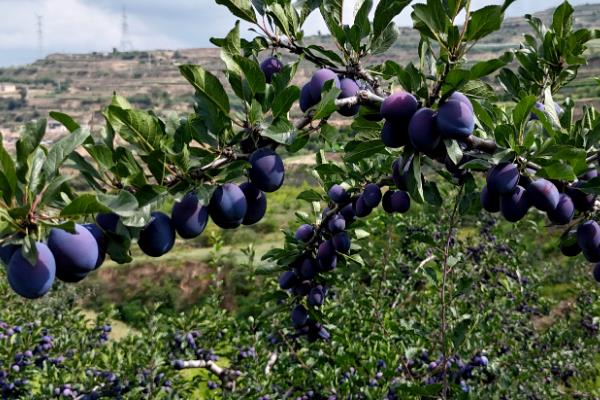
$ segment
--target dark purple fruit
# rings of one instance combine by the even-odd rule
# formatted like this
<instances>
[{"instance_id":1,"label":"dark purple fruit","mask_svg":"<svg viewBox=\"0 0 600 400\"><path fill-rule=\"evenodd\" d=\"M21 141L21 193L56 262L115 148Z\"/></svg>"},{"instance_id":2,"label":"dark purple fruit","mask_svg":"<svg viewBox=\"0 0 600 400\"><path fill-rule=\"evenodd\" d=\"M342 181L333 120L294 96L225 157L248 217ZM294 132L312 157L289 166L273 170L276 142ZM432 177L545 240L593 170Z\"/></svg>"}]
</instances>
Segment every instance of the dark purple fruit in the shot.
<instances>
[{"instance_id":1,"label":"dark purple fruit","mask_svg":"<svg viewBox=\"0 0 600 400\"><path fill-rule=\"evenodd\" d=\"M247 211L247 202L243 191L236 185L232 183L227 183L214 190L209 205L209 213L213 222L222 228L227 229L237 228L242 223Z\"/></svg>"},{"instance_id":2,"label":"dark purple fruit","mask_svg":"<svg viewBox=\"0 0 600 400\"><path fill-rule=\"evenodd\" d=\"M286 271L280 276L279 281L279 285L282 290L286 290L290 289L299 282L298 277L293 271Z\"/></svg>"},{"instance_id":3,"label":"dark purple fruit","mask_svg":"<svg viewBox=\"0 0 600 400\"><path fill-rule=\"evenodd\" d=\"M348 253L350 249L351 243L349 236L346 232L339 232L333 236L331 240L334 247L336 251L343 254L347 254Z\"/></svg>"},{"instance_id":4,"label":"dark purple fruit","mask_svg":"<svg viewBox=\"0 0 600 400\"><path fill-rule=\"evenodd\" d=\"M418 151L426 153L433 153L440 143L440 136L437 130L435 112L428 108L421 108L412 117L408 126L408 133L410 141L413 147Z\"/></svg>"},{"instance_id":5,"label":"dark purple fruit","mask_svg":"<svg viewBox=\"0 0 600 400\"><path fill-rule=\"evenodd\" d=\"M449 100L439 107L436 120L437 122L437 129L440 135L445 138L462 139L466 138L471 135L474 129L475 122L472 105L456 100Z\"/></svg>"},{"instance_id":6,"label":"dark purple fruit","mask_svg":"<svg viewBox=\"0 0 600 400\"><path fill-rule=\"evenodd\" d=\"M328 191L328 195L331 200L336 203L344 203L350 200L350 196L346 191L343 186L342 186L338 184L334 184Z\"/></svg>"},{"instance_id":7,"label":"dark purple fruit","mask_svg":"<svg viewBox=\"0 0 600 400\"><path fill-rule=\"evenodd\" d=\"M332 216L328 222L328 227L329 231L333 234L341 232L346 228L346 225L344 217L338 214L337 214L333 216Z\"/></svg>"},{"instance_id":8,"label":"dark purple fruit","mask_svg":"<svg viewBox=\"0 0 600 400\"><path fill-rule=\"evenodd\" d=\"M488 190L503 195L512 193L517 185L520 175L516 164L506 163L501 163L493 167L489 170L486 178Z\"/></svg>"},{"instance_id":9,"label":"dark purple fruit","mask_svg":"<svg viewBox=\"0 0 600 400\"><path fill-rule=\"evenodd\" d=\"M250 156L249 160L251 167L249 170L249 177L253 184L259 189L265 192L274 192L282 186L284 179L284 167L283 162L280 156L270 148L265 147L257 150Z\"/></svg>"},{"instance_id":10,"label":"dark purple fruit","mask_svg":"<svg viewBox=\"0 0 600 400\"><path fill-rule=\"evenodd\" d=\"M70 233L64 230L56 228L51 229L48 238L48 247L53 254L56 266L56 276L60 279L67 282L75 282L82 279L90 272L95 269L99 254L99 248L98 243L90 231L81 225L75 224L75 233Z\"/></svg>"},{"instance_id":11,"label":"dark purple fruit","mask_svg":"<svg viewBox=\"0 0 600 400\"><path fill-rule=\"evenodd\" d=\"M511 222L516 222L522 219L526 214L530 207L530 203L526 195L525 189L521 186L517 186L512 193L502 195L500 201L500 210L505 219Z\"/></svg>"},{"instance_id":12,"label":"dark purple fruit","mask_svg":"<svg viewBox=\"0 0 600 400\"><path fill-rule=\"evenodd\" d=\"M588 194L578 189L584 182L577 182L566 188L565 192L572 200L576 209L581 212L589 211L593 209L595 201L595 196L591 194Z\"/></svg>"},{"instance_id":13,"label":"dark purple fruit","mask_svg":"<svg viewBox=\"0 0 600 400\"><path fill-rule=\"evenodd\" d=\"M372 211L372 207L367 206L364 200L364 196L362 195L360 196L359 196L354 205L354 211L356 216L360 218L368 216Z\"/></svg>"},{"instance_id":14,"label":"dark purple fruit","mask_svg":"<svg viewBox=\"0 0 600 400\"><path fill-rule=\"evenodd\" d=\"M325 294L322 286L320 285L319 285L313 288L312 288L307 297L307 301L310 306L320 307L323 303L325 298Z\"/></svg>"},{"instance_id":15,"label":"dark purple fruit","mask_svg":"<svg viewBox=\"0 0 600 400\"><path fill-rule=\"evenodd\" d=\"M551 211L556 209L559 201L559 192L555 185L551 182L545 179L538 179L531 183L527 188L527 196L531 204L542 211Z\"/></svg>"},{"instance_id":16,"label":"dark purple fruit","mask_svg":"<svg viewBox=\"0 0 600 400\"><path fill-rule=\"evenodd\" d=\"M300 328L307 324L309 316L307 311L305 307L299 304L293 310L291 315L292 323L295 328Z\"/></svg>"},{"instance_id":17,"label":"dark purple fruit","mask_svg":"<svg viewBox=\"0 0 600 400\"><path fill-rule=\"evenodd\" d=\"M417 111L418 105L417 99L411 94L403 91L393 93L382 102L380 110L381 115L388 121L395 123L399 125L403 124L407 124L410 119L415 113Z\"/></svg>"},{"instance_id":18,"label":"dark purple fruit","mask_svg":"<svg viewBox=\"0 0 600 400\"><path fill-rule=\"evenodd\" d=\"M388 147L393 148L398 148L403 146L408 143L408 125L405 123L401 124L397 124L390 121L386 121L382 129L381 134L381 139L384 144Z\"/></svg>"},{"instance_id":19,"label":"dark purple fruit","mask_svg":"<svg viewBox=\"0 0 600 400\"><path fill-rule=\"evenodd\" d=\"M175 242L175 229L170 218L165 214L161 212L152 212L150 221L140 232L138 243L141 250L146 254L153 257L159 257L165 254L171 250Z\"/></svg>"},{"instance_id":20,"label":"dark purple fruit","mask_svg":"<svg viewBox=\"0 0 600 400\"><path fill-rule=\"evenodd\" d=\"M313 236L315 231L314 230L314 226L312 225L306 224L302 224L297 230L295 234L295 238L303 242L308 242Z\"/></svg>"},{"instance_id":21,"label":"dark purple fruit","mask_svg":"<svg viewBox=\"0 0 600 400\"><path fill-rule=\"evenodd\" d=\"M558 225L564 225L569 223L573 219L575 208L573 202L569 196L565 194L560 194L558 203L557 207L553 210L548 212L547 214L550 221Z\"/></svg>"},{"instance_id":22,"label":"dark purple fruit","mask_svg":"<svg viewBox=\"0 0 600 400\"><path fill-rule=\"evenodd\" d=\"M247 210L242 223L244 225L252 225L260 221L265 215L267 207L267 200L266 195L251 182L245 182L239 185L240 188L244 194L247 204Z\"/></svg>"},{"instance_id":23,"label":"dark purple fruit","mask_svg":"<svg viewBox=\"0 0 600 400\"><path fill-rule=\"evenodd\" d=\"M310 83L310 93L313 99L320 101L321 97L321 93L325 83L329 81L333 81L333 86L339 88L340 88L340 81L336 73L328 69L324 68L316 71L311 79Z\"/></svg>"},{"instance_id":24,"label":"dark purple fruit","mask_svg":"<svg viewBox=\"0 0 600 400\"><path fill-rule=\"evenodd\" d=\"M314 100L310 92L310 83L307 83L302 87L300 95L299 105L302 112L306 112L308 109L312 107L318 103L319 102Z\"/></svg>"},{"instance_id":25,"label":"dark purple fruit","mask_svg":"<svg viewBox=\"0 0 600 400\"><path fill-rule=\"evenodd\" d=\"M351 97L356 96L360 89L357 83L352 79L346 78L340 79L340 86L341 92L338 98L342 99ZM359 112L360 104L356 104L352 106L345 106L338 109L338 113L344 116L350 117L355 115Z\"/></svg>"},{"instance_id":26,"label":"dark purple fruit","mask_svg":"<svg viewBox=\"0 0 600 400\"><path fill-rule=\"evenodd\" d=\"M489 190L487 185L484 185L480 197L481 204L484 209L490 213L494 213L500 211L500 196L494 193Z\"/></svg>"},{"instance_id":27,"label":"dark purple fruit","mask_svg":"<svg viewBox=\"0 0 600 400\"><path fill-rule=\"evenodd\" d=\"M276 57L269 57L261 62L260 67L265 76L266 83L271 83L273 75L279 72L283 69L283 65L281 61Z\"/></svg>"},{"instance_id":28,"label":"dark purple fruit","mask_svg":"<svg viewBox=\"0 0 600 400\"><path fill-rule=\"evenodd\" d=\"M596 221L591 220L587 220L579 225L577 229L577 241L582 250L588 249L589 250L594 250L600 246L600 227Z\"/></svg>"},{"instance_id":29,"label":"dark purple fruit","mask_svg":"<svg viewBox=\"0 0 600 400\"><path fill-rule=\"evenodd\" d=\"M37 258L35 265L31 265L23 255L22 250L16 251L11 258L7 270L7 279L12 289L21 296L30 299L35 299L44 296L50 289L55 279L56 267L54 256L48 247L44 243L36 242Z\"/></svg>"},{"instance_id":30,"label":"dark purple fruit","mask_svg":"<svg viewBox=\"0 0 600 400\"><path fill-rule=\"evenodd\" d=\"M208 208L199 202L197 195L193 193L187 193L181 200L173 205L171 217L175 228L178 234L185 239L190 239L199 236L204 230L208 221Z\"/></svg>"},{"instance_id":31,"label":"dark purple fruit","mask_svg":"<svg viewBox=\"0 0 600 400\"><path fill-rule=\"evenodd\" d=\"M371 209L377 207L381 200L382 196L381 191L378 185L370 183L365 186L362 196L365 205Z\"/></svg>"}]
</instances>

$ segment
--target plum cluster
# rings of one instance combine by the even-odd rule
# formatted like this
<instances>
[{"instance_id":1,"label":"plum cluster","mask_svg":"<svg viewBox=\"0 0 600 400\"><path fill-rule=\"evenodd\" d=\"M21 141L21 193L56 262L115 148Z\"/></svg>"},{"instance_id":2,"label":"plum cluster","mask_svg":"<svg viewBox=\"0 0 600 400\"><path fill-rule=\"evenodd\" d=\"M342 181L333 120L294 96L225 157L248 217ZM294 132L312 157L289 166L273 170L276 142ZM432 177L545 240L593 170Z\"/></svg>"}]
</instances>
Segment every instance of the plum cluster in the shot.
<instances>
[{"instance_id":1,"label":"plum cluster","mask_svg":"<svg viewBox=\"0 0 600 400\"><path fill-rule=\"evenodd\" d=\"M437 110L426 107L421 107L416 97L410 93L403 91L398 91L386 98L382 103L380 109L380 114L385 120L381 133L381 138L386 147L397 148L404 146L412 146L415 150L423 153L433 158L438 158L446 153L443 139L449 139L463 140L472 134L475 124L473 107L469 99L463 93L455 92L445 100L441 102Z\"/></svg>"},{"instance_id":2,"label":"plum cluster","mask_svg":"<svg viewBox=\"0 0 600 400\"><path fill-rule=\"evenodd\" d=\"M379 184L369 183L362 188L362 192L354 195L341 184L333 184L328 191L330 206L323 211L320 225L302 224L295 233L295 238L303 247L303 251L279 277L279 285L282 290L290 291L297 303L291 313L292 324L298 336L306 335L309 341L330 339L330 333L311 316L309 310L315 310L322 306L328 294L329 287L319 282L319 275L334 270L338 263L338 256L350 254L351 240L347 230L356 219L368 216L380 203L387 213L404 213L410 209L410 197L405 191L389 189L383 195Z\"/></svg>"},{"instance_id":3,"label":"plum cluster","mask_svg":"<svg viewBox=\"0 0 600 400\"><path fill-rule=\"evenodd\" d=\"M7 275L10 286L18 294L30 300L44 296L51 288L55 278L68 283L78 282L85 278L89 273L99 268L105 259L107 244L107 239L101 229L95 224L88 224L82 225L76 224L74 234L58 228L51 229L46 243L36 242L37 256L36 262L32 265L25 257L22 249L18 246L10 244L2 246L2 260L7 266Z\"/></svg>"},{"instance_id":4,"label":"plum cluster","mask_svg":"<svg viewBox=\"0 0 600 400\"><path fill-rule=\"evenodd\" d=\"M267 201L265 192L274 192L282 186L284 179L284 166L281 157L272 149L265 147L255 151L249 156L250 167L248 171L249 180L239 185L227 183L216 188L213 193L208 206L203 205L194 192L187 193L181 200L173 205L171 216L159 211L152 212L149 223L140 230L138 238L138 245L145 254L154 257L159 257L170 251L175 243L176 233L184 239L195 238L203 232L210 216L214 223L223 229L232 229L242 225L251 225L260 221L266 213ZM55 278L67 283L73 283L81 281L91 272L99 268L105 260L109 241L122 241L123 234L132 235L117 213L101 213L96 216L96 223L84 224L75 224L74 234L56 227L50 230L46 243L36 242L37 260L32 266L18 245L6 244L0 247L0 258L8 267L7 275L10 286L18 294L30 300L44 296L52 286Z\"/></svg>"},{"instance_id":5,"label":"plum cluster","mask_svg":"<svg viewBox=\"0 0 600 400\"><path fill-rule=\"evenodd\" d=\"M579 189L584 182L598 176L597 170L591 168L574 183L565 185L542 178L532 180L529 176L521 174L517 165L509 162L503 162L491 167L487 174L486 183L481 192L480 198L482 207L487 211L492 213L499 212L507 221L516 222L523 219L532 206L546 214L551 223L558 225L567 225L573 221L577 213L583 216L594 209L596 199L594 195L585 193ZM579 222L575 229L571 224L564 234L560 246L561 252L566 256L572 257L582 253L587 260L592 263L600 263L600 227L595 220L584 220ZM600 267L594 266L594 276L600 283Z\"/></svg>"},{"instance_id":6,"label":"plum cluster","mask_svg":"<svg viewBox=\"0 0 600 400\"><path fill-rule=\"evenodd\" d=\"M305 112L309 109L317 104L321 101L321 93L326 83L331 81L333 86L341 90L338 99L343 99L356 96L360 89L358 83L354 80L348 77L341 77L329 69L325 68L316 71L309 82L304 85L301 90L299 103L301 111ZM350 117L355 115L359 112L360 104L354 104L352 105L345 105L337 109L338 113L344 116Z\"/></svg>"}]
</instances>

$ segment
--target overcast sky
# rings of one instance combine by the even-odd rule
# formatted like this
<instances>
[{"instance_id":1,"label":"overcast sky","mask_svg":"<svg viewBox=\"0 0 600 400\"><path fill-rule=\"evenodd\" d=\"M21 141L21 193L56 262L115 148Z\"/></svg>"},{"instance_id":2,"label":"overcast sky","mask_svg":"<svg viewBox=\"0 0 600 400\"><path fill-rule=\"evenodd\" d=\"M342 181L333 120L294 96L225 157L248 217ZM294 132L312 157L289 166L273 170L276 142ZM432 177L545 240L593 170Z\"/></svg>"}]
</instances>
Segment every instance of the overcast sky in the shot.
<instances>
[{"instance_id":1,"label":"overcast sky","mask_svg":"<svg viewBox=\"0 0 600 400\"><path fill-rule=\"evenodd\" d=\"M113 47L119 47L121 39L123 6L127 9L129 40L135 50L188 48L210 46L209 40L211 36L221 37L231 29L235 20L224 6L217 5L213 0L0 0L0 66L15 65L31 62L40 57L37 29L37 15L42 16L43 53L71 52L111 51ZM508 9L507 16L519 16L558 5L562 0L518 0ZM323 29L323 23L316 11L306 24L306 33L311 34ZM410 6L396 20L401 25L411 25ZM355 0L345 2L345 23L351 21ZM471 0L475 8L487 4L499 4L502 0ZM596 3L600 0L571 0L572 4Z\"/></svg>"}]
</instances>

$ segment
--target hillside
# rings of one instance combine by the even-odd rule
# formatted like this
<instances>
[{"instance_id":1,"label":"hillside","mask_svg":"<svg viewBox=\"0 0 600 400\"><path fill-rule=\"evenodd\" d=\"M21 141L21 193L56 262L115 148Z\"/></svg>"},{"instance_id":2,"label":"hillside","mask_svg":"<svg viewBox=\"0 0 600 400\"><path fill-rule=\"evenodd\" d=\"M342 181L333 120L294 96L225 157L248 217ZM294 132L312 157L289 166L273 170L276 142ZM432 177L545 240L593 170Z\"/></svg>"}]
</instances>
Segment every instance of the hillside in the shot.
<instances>
[{"instance_id":1,"label":"hillside","mask_svg":"<svg viewBox=\"0 0 600 400\"><path fill-rule=\"evenodd\" d=\"M217 49L189 49L176 51L169 50L121 53L63 54L53 54L30 65L0 69L0 130L8 143L14 142L15 134L22 122L47 115L48 111L57 110L73 115L78 121L93 127L103 125L103 120L99 112L108 102L113 91L125 96L137 107L154 109L160 114L175 112L181 114L190 110L192 90L178 72L176 66L185 63L198 63L212 71L218 72L222 65ZM500 31L490 36L473 48L470 56L472 61L492 58L518 46L522 34L530 30L524 18L508 18ZM564 91L573 95L577 100L599 104L600 90L591 77L600 75L600 43L590 48L590 63L581 72L581 76ZM386 53L368 61L375 63L388 58L403 63L416 60L418 34L410 28L403 27L398 42ZM600 4L575 7L576 26L600 27ZM331 46L329 37L315 36L308 39L308 42ZM53 123L49 124L49 139L63 133L60 127ZM305 81L309 72L301 69L296 78L298 83ZM551 10L536 14L548 22L551 17Z\"/></svg>"}]
</instances>

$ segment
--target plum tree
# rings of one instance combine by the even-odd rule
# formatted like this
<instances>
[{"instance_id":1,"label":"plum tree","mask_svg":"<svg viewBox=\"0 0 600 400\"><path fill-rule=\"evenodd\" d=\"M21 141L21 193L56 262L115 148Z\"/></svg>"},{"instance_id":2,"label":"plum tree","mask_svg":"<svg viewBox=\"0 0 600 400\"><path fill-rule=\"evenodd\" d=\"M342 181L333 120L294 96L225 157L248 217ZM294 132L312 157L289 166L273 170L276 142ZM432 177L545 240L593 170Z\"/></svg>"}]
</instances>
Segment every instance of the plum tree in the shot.
<instances>
[{"instance_id":1,"label":"plum tree","mask_svg":"<svg viewBox=\"0 0 600 400\"><path fill-rule=\"evenodd\" d=\"M108 240L104 233L97 224L92 223L91 223L81 225L86 228L94 237L97 243L98 247L98 258L95 265L95 269L99 268L105 260L108 243Z\"/></svg>"},{"instance_id":2,"label":"plum tree","mask_svg":"<svg viewBox=\"0 0 600 400\"><path fill-rule=\"evenodd\" d=\"M357 83L353 79L349 78L344 78L340 80L340 86L341 92L338 98L343 99L351 97L356 96L360 89ZM349 117L356 115L359 111L360 107L359 103L351 106L344 106L339 108L338 111L341 115Z\"/></svg>"},{"instance_id":3,"label":"plum tree","mask_svg":"<svg viewBox=\"0 0 600 400\"><path fill-rule=\"evenodd\" d=\"M554 223L559 225L563 225L567 224L572 220L574 216L575 208L573 202L569 196L563 193L561 193L559 197L558 203L555 209L547 212L548 218Z\"/></svg>"},{"instance_id":4,"label":"plum tree","mask_svg":"<svg viewBox=\"0 0 600 400\"><path fill-rule=\"evenodd\" d=\"M267 83L271 83L274 74L279 73L283 68L283 63L276 57L269 57L264 60L260 63L260 68L264 74Z\"/></svg>"},{"instance_id":5,"label":"plum tree","mask_svg":"<svg viewBox=\"0 0 600 400\"><path fill-rule=\"evenodd\" d=\"M280 156L270 148L265 147L255 151L250 157L249 160L251 167L249 170L249 176L252 183L259 189L265 192L274 192L282 186L284 179L284 167L283 162Z\"/></svg>"},{"instance_id":6,"label":"plum tree","mask_svg":"<svg viewBox=\"0 0 600 400\"><path fill-rule=\"evenodd\" d=\"M238 186L232 183L227 183L216 188L211 197L209 204L209 214L214 223L224 229L232 229L238 227L242 223L247 211L247 202L243 192Z\"/></svg>"},{"instance_id":7,"label":"plum tree","mask_svg":"<svg viewBox=\"0 0 600 400\"><path fill-rule=\"evenodd\" d=\"M386 98L381 104L380 113L383 118L399 126L406 125L417 111L418 107L418 101L412 94L404 91L398 91Z\"/></svg>"},{"instance_id":8,"label":"plum tree","mask_svg":"<svg viewBox=\"0 0 600 400\"><path fill-rule=\"evenodd\" d=\"M61 229L55 228L51 229L48 238L48 247L54 256L56 268L56 276L61 280L68 282L76 282L82 279L90 272L96 268L100 252L98 243L92 233L82 225L75 224L75 233L71 233Z\"/></svg>"},{"instance_id":9,"label":"plum tree","mask_svg":"<svg viewBox=\"0 0 600 400\"><path fill-rule=\"evenodd\" d=\"M540 210L549 212L555 210L559 201L559 192L555 185L551 182L543 178L533 181L527 188L526 193L531 204Z\"/></svg>"},{"instance_id":10,"label":"plum tree","mask_svg":"<svg viewBox=\"0 0 600 400\"><path fill-rule=\"evenodd\" d=\"M165 213L155 211L151 213L151 218L149 222L140 232L138 242L140 249L146 254L152 257L159 257L165 254L171 250L175 242L175 229L171 220Z\"/></svg>"},{"instance_id":11,"label":"plum tree","mask_svg":"<svg viewBox=\"0 0 600 400\"><path fill-rule=\"evenodd\" d=\"M297 230L295 234L295 238L303 242L308 242L313 236L315 232L314 227L313 225L307 224L302 224Z\"/></svg>"},{"instance_id":12,"label":"plum tree","mask_svg":"<svg viewBox=\"0 0 600 400\"><path fill-rule=\"evenodd\" d=\"M474 129L474 117L472 105L468 104L463 101L455 100L448 100L439 107L436 120L437 122L437 129L440 135L445 138L463 139L471 135Z\"/></svg>"},{"instance_id":13,"label":"plum tree","mask_svg":"<svg viewBox=\"0 0 600 400\"><path fill-rule=\"evenodd\" d=\"M520 174L516 165L511 163L504 162L496 165L489 170L486 179L488 190L501 195L512 193L519 181Z\"/></svg>"},{"instance_id":14,"label":"plum tree","mask_svg":"<svg viewBox=\"0 0 600 400\"><path fill-rule=\"evenodd\" d=\"M527 196L524 188L520 186L516 186L511 193L503 194L500 199L500 211L505 219L511 222L516 222L522 219L527 213L531 205Z\"/></svg>"},{"instance_id":15,"label":"plum tree","mask_svg":"<svg viewBox=\"0 0 600 400\"><path fill-rule=\"evenodd\" d=\"M267 207L267 200L266 195L251 182L244 182L239 186L244 194L247 204L247 210L242 223L244 225L252 225L260 221L265 215Z\"/></svg>"},{"instance_id":16,"label":"plum tree","mask_svg":"<svg viewBox=\"0 0 600 400\"><path fill-rule=\"evenodd\" d=\"M437 148L440 143L440 137L436 127L436 119L435 112L428 108L421 108L413 115L408 126L408 132L411 144L418 151L426 153L431 153Z\"/></svg>"},{"instance_id":17,"label":"plum tree","mask_svg":"<svg viewBox=\"0 0 600 400\"><path fill-rule=\"evenodd\" d=\"M192 192L189 192L178 202L174 204L172 209L171 218L173 225L180 236L185 239L190 239L199 236L204 230L208 221L208 209L205 205L201 204L196 194Z\"/></svg>"},{"instance_id":18,"label":"plum tree","mask_svg":"<svg viewBox=\"0 0 600 400\"><path fill-rule=\"evenodd\" d=\"M37 242L35 245L37 252L37 256L36 263L32 265L24 256L22 250L16 251L11 258L7 270L7 279L12 289L19 295L29 299L35 299L44 296L51 288L55 278L56 268L55 260L53 255L49 248L43 243Z\"/></svg>"},{"instance_id":19,"label":"plum tree","mask_svg":"<svg viewBox=\"0 0 600 400\"><path fill-rule=\"evenodd\" d=\"M321 97L321 92L323 88L328 81L333 81L334 87L340 89L340 81L336 73L327 68L323 68L316 71L313 75L309 83L311 97L315 100L320 101Z\"/></svg>"}]
</instances>

